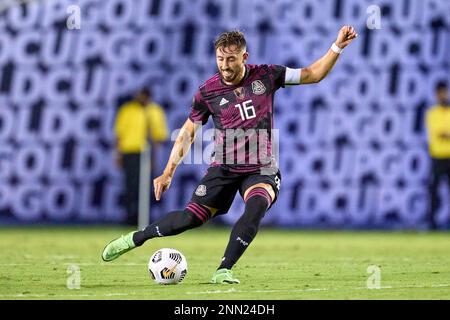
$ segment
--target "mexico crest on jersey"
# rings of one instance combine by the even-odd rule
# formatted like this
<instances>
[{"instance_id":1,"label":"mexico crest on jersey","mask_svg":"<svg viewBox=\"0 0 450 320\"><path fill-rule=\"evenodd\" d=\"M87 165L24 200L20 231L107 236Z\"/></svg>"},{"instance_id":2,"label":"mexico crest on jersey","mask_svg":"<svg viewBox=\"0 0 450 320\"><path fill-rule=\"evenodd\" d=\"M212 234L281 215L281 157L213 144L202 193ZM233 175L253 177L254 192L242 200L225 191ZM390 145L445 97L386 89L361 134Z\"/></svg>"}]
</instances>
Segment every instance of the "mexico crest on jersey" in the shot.
<instances>
[{"instance_id":1,"label":"mexico crest on jersey","mask_svg":"<svg viewBox=\"0 0 450 320\"><path fill-rule=\"evenodd\" d=\"M266 88L262 82L263 81L257 80L256 80L252 82L252 89L253 93L257 95L261 95L261 94L265 93L266 89Z\"/></svg>"}]
</instances>

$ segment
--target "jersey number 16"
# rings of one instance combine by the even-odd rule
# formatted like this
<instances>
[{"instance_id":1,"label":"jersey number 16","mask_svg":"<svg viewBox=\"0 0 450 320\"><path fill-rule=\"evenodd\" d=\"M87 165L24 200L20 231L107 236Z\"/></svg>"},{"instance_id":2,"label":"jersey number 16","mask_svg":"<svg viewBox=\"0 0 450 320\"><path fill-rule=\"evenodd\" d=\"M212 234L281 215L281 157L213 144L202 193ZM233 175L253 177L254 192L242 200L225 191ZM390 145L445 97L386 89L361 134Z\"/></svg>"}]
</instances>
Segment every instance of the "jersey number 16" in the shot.
<instances>
[{"instance_id":1,"label":"jersey number 16","mask_svg":"<svg viewBox=\"0 0 450 320\"><path fill-rule=\"evenodd\" d=\"M239 110L241 118L243 121L254 118L256 117L256 113L253 105L252 104L252 100L247 100L242 103L242 105L240 104L236 104L235 107L239 108Z\"/></svg>"}]
</instances>

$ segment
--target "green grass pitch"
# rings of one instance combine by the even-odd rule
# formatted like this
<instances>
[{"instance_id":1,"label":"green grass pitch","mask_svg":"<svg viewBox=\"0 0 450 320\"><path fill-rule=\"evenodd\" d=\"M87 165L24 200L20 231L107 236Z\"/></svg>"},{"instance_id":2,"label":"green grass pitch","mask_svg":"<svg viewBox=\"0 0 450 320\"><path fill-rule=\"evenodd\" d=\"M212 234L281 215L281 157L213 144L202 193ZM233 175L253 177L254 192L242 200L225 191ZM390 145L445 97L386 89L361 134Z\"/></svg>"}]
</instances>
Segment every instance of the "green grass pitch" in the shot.
<instances>
[{"instance_id":1,"label":"green grass pitch","mask_svg":"<svg viewBox=\"0 0 450 320\"><path fill-rule=\"evenodd\" d=\"M110 263L101 262L100 254L105 244L130 229L111 227L32 227L26 228L0 228L0 299L184 299L189 300L268 299L450 299L450 233L403 232L365 232L281 230L262 229L234 270L242 282L238 285L213 285L208 283L222 255L229 236L229 228L202 228L189 231L177 236L155 239ZM169 286L158 285L150 279L147 269L148 259L155 250L164 247L172 247L181 251L188 260L188 275L181 284ZM367 289L367 283L371 275L368 271L368 266L380 266L380 289ZM69 265L77 265L80 270L80 289L67 289L67 283L72 275L68 271Z\"/></svg>"}]
</instances>

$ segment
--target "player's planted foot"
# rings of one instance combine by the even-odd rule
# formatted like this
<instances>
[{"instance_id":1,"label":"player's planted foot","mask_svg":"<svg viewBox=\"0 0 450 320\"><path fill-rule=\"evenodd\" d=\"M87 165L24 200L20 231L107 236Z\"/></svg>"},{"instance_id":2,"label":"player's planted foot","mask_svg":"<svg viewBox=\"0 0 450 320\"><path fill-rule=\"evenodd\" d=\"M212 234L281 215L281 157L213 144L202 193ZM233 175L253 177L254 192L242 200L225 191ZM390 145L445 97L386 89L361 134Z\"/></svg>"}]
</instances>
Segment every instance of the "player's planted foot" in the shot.
<instances>
[{"instance_id":1,"label":"player's planted foot","mask_svg":"<svg viewBox=\"0 0 450 320\"><path fill-rule=\"evenodd\" d=\"M135 232L134 230L126 235L122 235L122 236L112 241L105 247L103 251L102 256L103 261L108 262L116 259L123 254L131 250L136 247L133 241L133 235Z\"/></svg>"},{"instance_id":2,"label":"player's planted foot","mask_svg":"<svg viewBox=\"0 0 450 320\"><path fill-rule=\"evenodd\" d=\"M211 283L216 284L239 284L240 282L238 279L234 278L231 270L227 269L223 268L225 269L220 269L215 272L211 280Z\"/></svg>"}]
</instances>

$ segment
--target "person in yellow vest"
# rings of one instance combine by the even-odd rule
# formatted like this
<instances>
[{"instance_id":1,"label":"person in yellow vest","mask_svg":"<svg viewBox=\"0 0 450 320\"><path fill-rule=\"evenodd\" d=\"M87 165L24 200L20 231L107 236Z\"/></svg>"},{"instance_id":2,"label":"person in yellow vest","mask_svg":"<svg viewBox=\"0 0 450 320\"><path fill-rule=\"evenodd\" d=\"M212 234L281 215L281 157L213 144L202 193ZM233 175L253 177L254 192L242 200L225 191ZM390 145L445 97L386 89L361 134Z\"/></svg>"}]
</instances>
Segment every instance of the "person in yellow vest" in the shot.
<instances>
[{"instance_id":1,"label":"person in yellow vest","mask_svg":"<svg viewBox=\"0 0 450 320\"><path fill-rule=\"evenodd\" d=\"M440 182L446 177L450 192L450 105L448 93L448 85L444 82L439 82L436 86L436 92L437 104L428 110L426 116L426 123L428 132L429 150L432 162L432 170L429 188L430 204L429 211L427 217L431 229L437 229L437 224L435 215L440 203L438 192Z\"/></svg>"},{"instance_id":2,"label":"person in yellow vest","mask_svg":"<svg viewBox=\"0 0 450 320\"><path fill-rule=\"evenodd\" d=\"M152 155L152 159L156 159L154 155L156 154L159 144L167 140L169 135L164 110L160 105L152 101L151 92L148 88L142 88L136 94L133 100L125 103L119 108L115 121L114 129L116 140L116 164L123 169L125 180L125 204L127 215L127 224L136 226L138 217L140 160L142 152L147 150L150 140ZM150 165L153 167L153 160Z\"/></svg>"}]
</instances>

